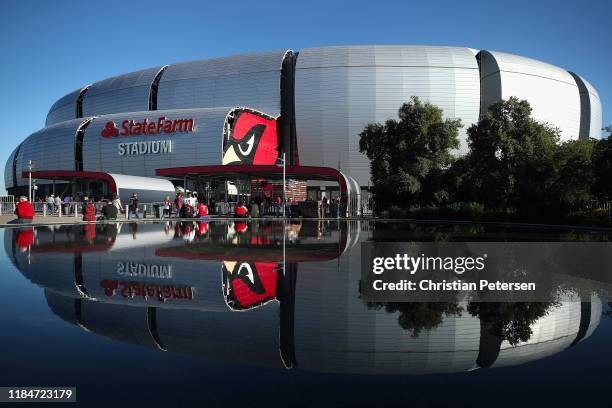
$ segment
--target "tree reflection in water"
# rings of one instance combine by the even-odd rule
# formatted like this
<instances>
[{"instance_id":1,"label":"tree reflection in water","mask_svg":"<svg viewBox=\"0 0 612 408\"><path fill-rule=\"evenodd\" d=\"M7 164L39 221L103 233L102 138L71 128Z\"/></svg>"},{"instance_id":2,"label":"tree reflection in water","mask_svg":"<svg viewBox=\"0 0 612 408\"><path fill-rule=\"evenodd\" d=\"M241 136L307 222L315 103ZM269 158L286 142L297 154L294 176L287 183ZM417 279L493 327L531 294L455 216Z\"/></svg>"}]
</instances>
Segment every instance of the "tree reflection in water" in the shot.
<instances>
[{"instance_id":1,"label":"tree reflection in water","mask_svg":"<svg viewBox=\"0 0 612 408\"><path fill-rule=\"evenodd\" d=\"M513 346L521 342L526 342L531 338L532 332L531 326L540 318L546 315L551 306L555 304L551 302L517 302L513 303L491 302L484 303L476 302L470 302L467 309L470 314L480 319L482 330L502 341L506 340Z\"/></svg>"},{"instance_id":2,"label":"tree reflection in water","mask_svg":"<svg viewBox=\"0 0 612 408\"><path fill-rule=\"evenodd\" d=\"M436 327L443 322L443 317L454 316L461 316L463 308L455 302L448 302L444 303L440 302L433 303L413 302L367 302L368 309L374 309L378 310L383 309L388 313L392 313L399 312L398 323L403 329L410 331L412 337L418 337L423 330L428 332Z\"/></svg>"},{"instance_id":3,"label":"tree reflection in water","mask_svg":"<svg viewBox=\"0 0 612 408\"><path fill-rule=\"evenodd\" d=\"M514 346L531 338L532 332L531 326L539 319L547 314L549 310L556 303L548 302L516 302L512 303L500 302L470 302L467 307L469 314L475 317L479 318L482 332L496 339L497 342L507 341ZM419 302L367 302L367 308L379 310L383 309L388 313L398 313L398 324L405 330L410 331L412 337L418 337L423 331L428 332L440 325L445 317L454 316L461 316L464 309L456 302L431 302L427 303Z\"/></svg>"}]
</instances>

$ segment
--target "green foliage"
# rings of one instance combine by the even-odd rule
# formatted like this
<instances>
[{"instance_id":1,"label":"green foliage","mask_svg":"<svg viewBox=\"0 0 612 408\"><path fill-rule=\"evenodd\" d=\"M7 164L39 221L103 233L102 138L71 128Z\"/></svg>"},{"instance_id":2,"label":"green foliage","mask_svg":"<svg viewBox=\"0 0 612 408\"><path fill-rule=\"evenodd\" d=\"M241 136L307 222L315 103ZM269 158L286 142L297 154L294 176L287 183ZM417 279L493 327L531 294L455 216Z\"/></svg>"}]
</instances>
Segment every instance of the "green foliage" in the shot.
<instances>
[{"instance_id":1,"label":"green foliage","mask_svg":"<svg viewBox=\"0 0 612 408\"><path fill-rule=\"evenodd\" d=\"M593 198L591 192L593 180L593 169L592 162L593 154L598 143L595 139L567 141L557 146L553 157L554 171L546 187L546 208L559 216L577 211L586 207Z\"/></svg>"},{"instance_id":2,"label":"green foliage","mask_svg":"<svg viewBox=\"0 0 612 408\"><path fill-rule=\"evenodd\" d=\"M443 119L441 109L429 103L424 103L414 96L410 102L403 104L398 111L399 120L390 119L383 124L369 124L360 135L360 152L365 153L371 163L371 173L375 198L380 208L389 208L394 205L419 205L445 202L450 197L445 180L445 170L451 166L453 159L451 151L459 146L458 131L461 126L460 120Z\"/></svg>"},{"instance_id":3,"label":"green foliage","mask_svg":"<svg viewBox=\"0 0 612 408\"><path fill-rule=\"evenodd\" d=\"M492 105L479 121L467 130L469 151L465 156L454 158L450 152L458 146L457 136L460 121L442 120L442 110L413 96L409 103L403 105L399 111L399 121L390 120L383 124L369 124L360 135L360 151L370 159L373 187L380 216L396 218L414 218L546 222L575 222L602 223L601 215L591 209L593 203L612 199L612 139L587 139L559 142L559 130L544 123L539 123L531 117L532 110L528 102L514 97Z\"/></svg>"},{"instance_id":4,"label":"green foliage","mask_svg":"<svg viewBox=\"0 0 612 408\"><path fill-rule=\"evenodd\" d=\"M443 219L466 220L464 219L477 220L487 220L501 215L497 212L491 213L486 210L483 204L476 202L453 202L443 206L426 206L405 208L397 206L393 206L389 209L381 212L380 214L382 218L391 218L395 219L402 218L411 219L409 218L420 219L433 219L438 218Z\"/></svg>"},{"instance_id":5,"label":"green foliage","mask_svg":"<svg viewBox=\"0 0 612 408\"><path fill-rule=\"evenodd\" d=\"M600 200L608 200L612 199L612 139L610 138L599 140L596 146L593 156L593 175L594 179L593 186L593 192Z\"/></svg>"},{"instance_id":6,"label":"green foliage","mask_svg":"<svg viewBox=\"0 0 612 408\"><path fill-rule=\"evenodd\" d=\"M494 208L515 208L520 212L527 212L546 198L546 184L554 172L554 156L556 144L559 139L559 131L545 124L540 124L531 118L531 108L528 102L512 97L510 99L492 105L479 122L468 129L468 145L470 150L466 158L467 170L464 185L468 190L468 197Z\"/></svg>"}]
</instances>

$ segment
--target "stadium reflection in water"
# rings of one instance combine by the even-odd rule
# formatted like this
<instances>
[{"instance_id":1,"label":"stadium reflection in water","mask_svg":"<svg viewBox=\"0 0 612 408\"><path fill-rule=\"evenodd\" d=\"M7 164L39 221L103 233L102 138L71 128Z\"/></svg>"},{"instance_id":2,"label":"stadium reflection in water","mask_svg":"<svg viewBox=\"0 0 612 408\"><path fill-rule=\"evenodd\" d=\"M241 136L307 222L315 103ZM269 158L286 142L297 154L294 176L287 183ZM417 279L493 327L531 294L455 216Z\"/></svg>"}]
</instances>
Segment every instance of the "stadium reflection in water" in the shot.
<instances>
[{"instance_id":1,"label":"stadium reflection in water","mask_svg":"<svg viewBox=\"0 0 612 408\"><path fill-rule=\"evenodd\" d=\"M569 296L556 304L518 305L516 316L522 322L495 321L495 311L471 304L368 304L359 297L360 264L360 242L373 238L373 224L356 221L296 222L238 222L212 221L183 223L82 225L11 229L5 231L5 249L8 256L25 277L43 288L49 307L61 318L86 330L117 340L170 352L248 364L323 372L378 374L410 374L455 372L520 364L558 353L588 338L598 325L603 305L596 295L581 299ZM521 333L508 333L508 327L522 327ZM512 304L486 306L512 308Z\"/></svg>"}]
</instances>

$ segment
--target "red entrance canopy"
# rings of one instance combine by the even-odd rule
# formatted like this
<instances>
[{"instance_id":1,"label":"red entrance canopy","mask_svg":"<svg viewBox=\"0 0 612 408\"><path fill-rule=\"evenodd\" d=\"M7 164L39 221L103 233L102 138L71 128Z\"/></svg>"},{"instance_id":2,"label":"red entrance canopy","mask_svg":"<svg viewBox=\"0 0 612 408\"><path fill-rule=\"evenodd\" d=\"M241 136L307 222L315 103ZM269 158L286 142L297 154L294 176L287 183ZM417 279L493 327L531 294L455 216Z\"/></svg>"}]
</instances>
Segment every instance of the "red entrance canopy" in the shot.
<instances>
[{"instance_id":1,"label":"red entrance canopy","mask_svg":"<svg viewBox=\"0 0 612 408\"><path fill-rule=\"evenodd\" d=\"M87 179L98 180L107 182L108 187L112 193L117 193L117 188L115 180L109 173L102 172L84 171L58 170L48 170L44 171L31 171L32 178L51 179L66 180L70 181L78 179ZM29 173L26 171L22 171L22 177L28 177Z\"/></svg>"},{"instance_id":2,"label":"red entrance canopy","mask_svg":"<svg viewBox=\"0 0 612 408\"><path fill-rule=\"evenodd\" d=\"M238 175L245 175L253 177L270 178L281 178L283 173L283 168L275 165L211 165L207 166L193 166L156 169L156 175L159 176L183 178L184 177L201 175L234 177ZM291 165L285 167L286 177L295 180L314 180L335 181L339 183L341 191L347 192L347 184L344 175L339 171L333 168L328 167L306 166L299 166Z\"/></svg>"}]
</instances>

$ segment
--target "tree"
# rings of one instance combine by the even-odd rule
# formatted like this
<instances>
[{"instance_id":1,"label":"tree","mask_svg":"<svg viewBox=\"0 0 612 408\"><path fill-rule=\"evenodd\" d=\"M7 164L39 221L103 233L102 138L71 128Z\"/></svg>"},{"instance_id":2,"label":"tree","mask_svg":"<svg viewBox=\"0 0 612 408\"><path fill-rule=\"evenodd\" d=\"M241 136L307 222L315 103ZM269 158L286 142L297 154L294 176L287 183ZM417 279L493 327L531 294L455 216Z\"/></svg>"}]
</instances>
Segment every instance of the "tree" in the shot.
<instances>
[{"instance_id":1,"label":"tree","mask_svg":"<svg viewBox=\"0 0 612 408\"><path fill-rule=\"evenodd\" d=\"M612 198L612 141L611 137L606 139L601 139L595 147L593 155L593 175L594 179L593 188L593 192L598 199L603 200L608 200Z\"/></svg>"},{"instance_id":2,"label":"tree","mask_svg":"<svg viewBox=\"0 0 612 408\"><path fill-rule=\"evenodd\" d=\"M554 155L556 144L559 139L559 130L548 125L539 123L531 117L532 110L529 102L512 97L506 101L502 101L491 106L478 123L471 126L468 130L468 143L470 151L466 158L468 174L463 184L464 188L468 189L471 200L480 202L490 207L499 208L514 208L522 212L530 212L538 202L542 202L546 195L546 186L554 171Z\"/></svg>"},{"instance_id":3,"label":"tree","mask_svg":"<svg viewBox=\"0 0 612 408\"><path fill-rule=\"evenodd\" d=\"M443 110L429 103L424 103L417 97L412 97L410 102L403 104L398 111L399 120L391 119L382 124L376 123L368 124L360 134L360 152L365 153L370 161L370 169L373 185L373 192L380 209L388 208L394 205L403 206L407 204L418 205L439 204L449 200L449 194L444 181L445 171L452 164L453 158L451 151L459 147L458 130L461 126L460 120L443 119Z\"/></svg>"},{"instance_id":4,"label":"tree","mask_svg":"<svg viewBox=\"0 0 612 408\"><path fill-rule=\"evenodd\" d=\"M599 141L595 139L584 139L564 142L556 147L554 157L554 175L551 182L546 188L547 206L550 215L564 215L584 208L593 199L592 190L594 177L593 166L593 156Z\"/></svg>"}]
</instances>

